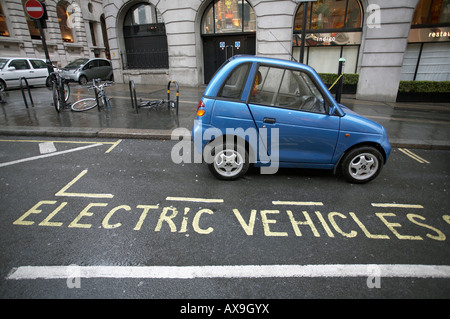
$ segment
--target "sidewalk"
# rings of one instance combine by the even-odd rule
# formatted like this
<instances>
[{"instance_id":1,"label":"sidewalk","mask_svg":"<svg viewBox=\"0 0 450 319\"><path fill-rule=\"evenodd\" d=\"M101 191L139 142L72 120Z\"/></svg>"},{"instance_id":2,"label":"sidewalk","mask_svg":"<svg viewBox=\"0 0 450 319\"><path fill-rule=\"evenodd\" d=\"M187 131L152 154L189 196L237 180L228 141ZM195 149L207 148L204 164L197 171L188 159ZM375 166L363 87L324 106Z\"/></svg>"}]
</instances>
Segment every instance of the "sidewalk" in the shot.
<instances>
[{"instance_id":1,"label":"sidewalk","mask_svg":"<svg viewBox=\"0 0 450 319\"><path fill-rule=\"evenodd\" d=\"M108 111L94 109L83 112L74 112L70 110L64 110L58 114L52 104L52 95L50 90L46 88L32 88L31 92L34 103L32 108L27 94L29 109L26 108L20 89L7 91L3 94L6 103L0 103L0 135L82 137L129 138L170 139L172 130L178 127L184 127L191 131L199 99L203 95L204 87L197 88L181 87L178 119L163 109L161 112L141 108L138 113L132 107L129 88L129 84L115 84L106 88L107 96L112 98L111 102L112 110ZM425 103L387 103L357 100L350 96L343 95L342 103L354 111L383 125L386 129L392 146L397 147L450 149L450 103L429 104ZM136 93L138 100L167 99L167 85L156 86L142 85L136 85ZM85 97L93 97L93 92L77 84L71 84L70 103ZM171 99L176 100L176 90L173 84L171 90Z\"/></svg>"}]
</instances>

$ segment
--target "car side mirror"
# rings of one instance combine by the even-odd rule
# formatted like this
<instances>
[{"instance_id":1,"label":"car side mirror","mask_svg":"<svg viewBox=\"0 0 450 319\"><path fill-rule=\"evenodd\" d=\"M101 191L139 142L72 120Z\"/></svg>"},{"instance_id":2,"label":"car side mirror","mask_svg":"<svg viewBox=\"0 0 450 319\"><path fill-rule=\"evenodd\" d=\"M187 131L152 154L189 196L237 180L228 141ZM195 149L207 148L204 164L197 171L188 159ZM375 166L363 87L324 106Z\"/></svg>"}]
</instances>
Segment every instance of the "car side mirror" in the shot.
<instances>
[{"instance_id":1,"label":"car side mirror","mask_svg":"<svg viewBox=\"0 0 450 319\"><path fill-rule=\"evenodd\" d=\"M10 66L6 69L9 71L14 71L17 69L13 66Z\"/></svg>"}]
</instances>

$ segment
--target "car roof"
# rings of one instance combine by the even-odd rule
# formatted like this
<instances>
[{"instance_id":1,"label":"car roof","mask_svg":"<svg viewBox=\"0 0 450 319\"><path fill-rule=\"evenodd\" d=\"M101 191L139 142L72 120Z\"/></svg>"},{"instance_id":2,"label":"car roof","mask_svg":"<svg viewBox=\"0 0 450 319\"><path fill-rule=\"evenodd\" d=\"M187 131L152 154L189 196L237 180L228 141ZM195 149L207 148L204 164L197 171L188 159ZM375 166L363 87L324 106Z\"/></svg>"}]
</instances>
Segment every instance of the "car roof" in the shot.
<instances>
[{"instance_id":1,"label":"car roof","mask_svg":"<svg viewBox=\"0 0 450 319\"><path fill-rule=\"evenodd\" d=\"M28 59L37 60L41 60L45 61L46 60L42 58L38 58L24 57L0 57L0 59L9 59L7 60L16 59Z\"/></svg>"}]
</instances>

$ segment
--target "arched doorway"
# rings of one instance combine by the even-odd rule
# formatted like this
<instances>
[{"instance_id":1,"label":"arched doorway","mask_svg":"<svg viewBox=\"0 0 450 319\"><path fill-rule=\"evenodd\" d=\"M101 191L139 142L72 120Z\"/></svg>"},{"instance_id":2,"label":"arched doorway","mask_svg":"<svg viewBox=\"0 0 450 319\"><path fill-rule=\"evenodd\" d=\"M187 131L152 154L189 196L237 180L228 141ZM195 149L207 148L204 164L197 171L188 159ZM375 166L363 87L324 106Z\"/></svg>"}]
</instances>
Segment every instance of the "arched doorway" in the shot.
<instances>
[{"instance_id":1,"label":"arched doorway","mask_svg":"<svg viewBox=\"0 0 450 319\"><path fill-rule=\"evenodd\" d=\"M249 3L245 0L213 0L206 9L203 15L201 25L201 32L203 44L204 70L204 82L208 83L216 71L221 65L227 59L237 54L255 54L256 40L256 17L253 9Z\"/></svg>"}]
</instances>

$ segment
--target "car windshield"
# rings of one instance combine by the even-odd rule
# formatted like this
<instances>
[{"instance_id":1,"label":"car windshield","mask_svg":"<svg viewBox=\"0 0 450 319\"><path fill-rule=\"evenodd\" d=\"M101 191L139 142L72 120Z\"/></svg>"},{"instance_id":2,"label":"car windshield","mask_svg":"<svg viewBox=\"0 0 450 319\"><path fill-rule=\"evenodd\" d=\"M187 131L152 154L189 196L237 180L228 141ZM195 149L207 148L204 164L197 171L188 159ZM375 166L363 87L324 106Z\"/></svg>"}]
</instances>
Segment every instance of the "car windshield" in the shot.
<instances>
[{"instance_id":1,"label":"car windshield","mask_svg":"<svg viewBox=\"0 0 450 319\"><path fill-rule=\"evenodd\" d=\"M70 63L65 67L68 68L73 68L78 67L84 65L88 60L89 62L89 59L85 59L81 58L83 59L78 59Z\"/></svg>"},{"instance_id":2,"label":"car windshield","mask_svg":"<svg viewBox=\"0 0 450 319\"><path fill-rule=\"evenodd\" d=\"M0 69L2 69L8 61L9 59L0 58Z\"/></svg>"}]
</instances>

